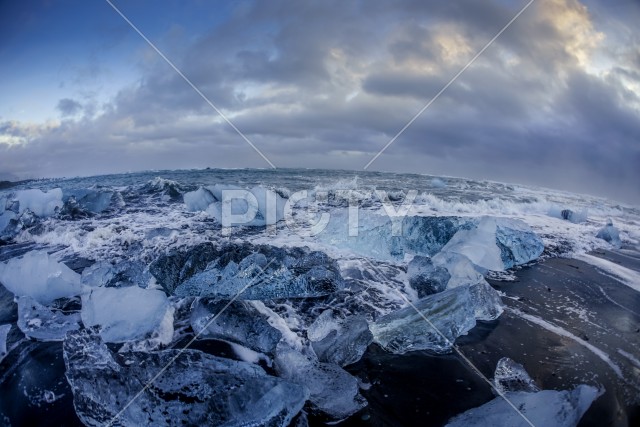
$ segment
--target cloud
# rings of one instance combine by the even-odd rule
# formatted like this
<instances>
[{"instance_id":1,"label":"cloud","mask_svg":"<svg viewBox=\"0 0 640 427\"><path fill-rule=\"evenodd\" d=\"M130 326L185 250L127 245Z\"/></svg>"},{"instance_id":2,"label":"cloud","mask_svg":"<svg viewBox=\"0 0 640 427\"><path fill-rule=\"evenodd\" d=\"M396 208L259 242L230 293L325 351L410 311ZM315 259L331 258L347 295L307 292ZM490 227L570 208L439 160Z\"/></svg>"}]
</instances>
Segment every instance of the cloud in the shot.
<instances>
[{"instance_id":1,"label":"cloud","mask_svg":"<svg viewBox=\"0 0 640 427\"><path fill-rule=\"evenodd\" d=\"M72 99L67 98L61 99L58 103L56 108L58 109L63 117L73 116L79 113L82 109L82 105L78 102Z\"/></svg>"},{"instance_id":2,"label":"cloud","mask_svg":"<svg viewBox=\"0 0 640 427\"><path fill-rule=\"evenodd\" d=\"M361 168L512 17L523 5L499 0L453 2L406 0L392 3L378 0L362 3L326 2L316 3L275 1L239 4L226 21L204 33L167 41L167 53L185 75L251 139L277 166ZM586 6L575 0L541 0L533 4L373 165L382 169L455 175L531 183L608 195L639 203L640 85L640 39L621 45L607 39L611 31L606 20L596 21ZM154 168L205 167L265 167L263 160L157 55L144 48L141 58L141 80L123 89L109 103L80 118L84 106L72 99L62 99L57 106L65 120L56 126L34 128L16 123L0 128L0 168L22 176L101 173Z\"/></svg>"}]
</instances>

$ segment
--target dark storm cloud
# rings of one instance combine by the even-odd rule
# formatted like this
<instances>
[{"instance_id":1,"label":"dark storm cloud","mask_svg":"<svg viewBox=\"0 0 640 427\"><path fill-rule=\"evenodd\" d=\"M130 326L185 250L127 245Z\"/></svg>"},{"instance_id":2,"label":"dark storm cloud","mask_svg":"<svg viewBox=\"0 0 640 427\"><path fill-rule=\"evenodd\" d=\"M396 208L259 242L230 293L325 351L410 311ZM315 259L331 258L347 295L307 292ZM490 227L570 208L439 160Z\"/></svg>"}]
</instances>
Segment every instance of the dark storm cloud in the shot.
<instances>
[{"instance_id":1,"label":"dark storm cloud","mask_svg":"<svg viewBox=\"0 0 640 427\"><path fill-rule=\"evenodd\" d=\"M303 166L361 168L477 51L507 23L525 2L483 1L452 2L407 0L398 2L259 2L238 4L225 20L207 31L186 36L170 34L159 45L178 66L277 166ZM625 44L606 45L607 27L596 22L583 5L574 0L540 0L522 15L376 162L373 167L525 182L603 194L640 203L637 184L640 180L639 74L640 41L629 36ZM48 175L96 173L151 168L205 167L265 167L264 163L172 69L152 52L144 50L141 81L122 89L97 115L45 126L10 122L0 133L11 136L10 144L0 144L0 168L26 175L35 170ZM82 111L78 102L64 98L57 107L66 117ZM597 70L592 66L595 53L610 62ZM615 23L625 18L617 9Z\"/></svg>"}]
</instances>

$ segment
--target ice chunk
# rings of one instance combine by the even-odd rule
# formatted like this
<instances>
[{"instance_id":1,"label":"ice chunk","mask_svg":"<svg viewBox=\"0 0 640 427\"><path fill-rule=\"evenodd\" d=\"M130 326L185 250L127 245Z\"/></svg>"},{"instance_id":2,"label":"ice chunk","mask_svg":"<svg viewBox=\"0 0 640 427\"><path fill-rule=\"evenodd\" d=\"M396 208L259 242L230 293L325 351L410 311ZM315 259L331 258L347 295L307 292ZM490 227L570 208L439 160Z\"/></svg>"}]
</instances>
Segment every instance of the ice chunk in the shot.
<instances>
[{"instance_id":1,"label":"ice chunk","mask_svg":"<svg viewBox=\"0 0 640 427\"><path fill-rule=\"evenodd\" d=\"M458 231L444 247L442 252L451 252L464 255L476 265L485 269L499 271L504 270L504 265L501 258L501 254L496 242L496 234L497 228L495 218L483 217L475 227L468 229Z\"/></svg>"},{"instance_id":2,"label":"ice chunk","mask_svg":"<svg viewBox=\"0 0 640 427\"><path fill-rule=\"evenodd\" d=\"M366 400L360 396L357 379L335 364L318 362L289 347L283 343L279 343L274 361L278 375L294 383L302 385L309 390L310 395L309 400L315 408L336 419L346 418L366 406Z\"/></svg>"},{"instance_id":3,"label":"ice chunk","mask_svg":"<svg viewBox=\"0 0 640 427\"><path fill-rule=\"evenodd\" d=\"M59 298L75 296L80 294L82 290L79 275L62 263L57 262L55 258L51 256L45 251L31 251L19 258L13 258L5 263L0 263L0 281L6 288L17 296L30 296L42 304L48 304L54 300Z\"/></svg>"},{"instance_id":4,"label":"ice chunk","mask_svg":"<svg viewBox=\"0 0 640 427\"><path fill-rule=\"evenodd\" d=\"M273 353L282 336L280 332L269 324L267 320L252 306L244 302L234 301L227 307L227 301L218 301L207 299L203 299L194 301L191 314L191 325L193 329L200 337L220 339L243 345L260 353Z\"/></svg>"},{"instance_id":5,"label":"ice chunk","mask_svg":"<svg viewBox=\"0 0 640 427\"><path fill-rule=\"evenodd\" d=\"M373 336L370 331L366 319L361 316L350 316L344 319L335 319L332 310L325 310L311 325L307 331L307 335L320 362L334 363L343 367L359 361L369 345L373 340Z\"/></svg>"},{"instance_id":6,"label":"ice chunk","mask_svg":"<svg viewBox=\"0 0 640 427\"><path fill-rule=\"evenodd\" d=\"M7 210L0 214L0 236L3 236L2 232L8 227L11 221L12 220L16 219L17 215L13 211Z\"/></svg>"},{"instance_id":7,"label":"ice chunk","mask_svg":"<svg viewBox=\"0 0 640 427\"><path fill-rule=\"evenodd\" d=\"M66 201L63 206L59 213L59 218L64 219L70 219L72 220L86 218L92 216L91 212L86 210L81 207L74 196L70 196Z\"/></svg>"},{"instance_id":8,"label":"ice chunk","mask_svg":"<svg viewBox=\"0 0 640 427\"><path fill-rule=\"evenodd\" d=\"M359 216L357 236L350 235L348 227L349 219L346 212L333 212L326 228L317 236L320 241L343 248L348 249L357 254L382 260L398 260L403 258L406 253L428 256L432 256L439 252L452 237L460 230L472 227L474 221L456 217L412 216L407 216L402 219L400 234L394 236L392 232L392 223L388 216L361 210Z\"/></svg>"},{"instance_id":9,"label":"ice chunk","mask_svg":"<svg viewBox=\"0 0 640 427\"><path fill-rule=\"evenodd\" d=\"M84 424L90 426L103 426L115 420L115 425L128 426L153 425L218 425L241 426L256 425L287 426L303 406L308 396L307 392L301 387L276 377L269 376L257 365L212 356L196 350L168 350L152 353L135 352L113 355L99 337L80 332L71 334L65 341L63 345L67 379L73 391L76 413ZM143 389L161 369L166 369L148 388Z\"/></svg>"},{"instance_id":10,"label":"ice chunk","mask_svg":"<svg viewBox=\"0 0 640 427\"><path fill-rule=\"evenodd\" d=\"M7 336L11 328L11 324L3 324L5 325L0 325L0 362L6 356L7 352Z\"/></svg>"},{"instance_id":11,"label":"ice chunk","mask_svg":"<svg viewBox=\"0 0 640 427\"><path fill-rule=\"evenodd\" d=\"M519 220L507 218L496 218L496 243L500 249L502 261L506 270L516 265L521 265L534 260L538 258L544 250L544 244L534 231L525 223Z\"/></svg>"},{"instance_id":12,"label":"ice chunk","mask_svg":"<svg viewBox=\"0 0 640 427\"><path fill-rule=\"evenodd\" d=\"M374 337L374 341L388 351L399 354L417 350L428 350L438 353L446 353L451 350L451 346L457 337L465 334L476 325L476 320L495 320L504 310L498 294L487 283L468 286L461 286L431 295L417 302L412 306L406 307L386 315L369 326Z\"/></svg>"},{"instance_id":13,"label":"ice chunk","mask_svg":"<svg viewBox=\"0 0 640 427\"><path fill-rule=\"evenodd\" d=\"M449 289L459 286L487 283L483 276L466 256L455 253L443 251L435 255L432 259L434 265L446 269L450 276L446 286Z\"/></svg>"},{"instance_id":14,"label":"ice chunk","mask_svg":"<svg viewBox=\"0 0 640 427\"><path fill-rule=\"evenodd\" d=\"M451 276L447 269L443 267L435 265L430 258L422 256L415 256L409 263L407 269L407 275L409 279L409 283L412 288L417 291L419 299L428 295L440 292L446 288Z\"/></svg>"},{"instance_id":15,"label":"ice chunk","mask_svg":"<svg viewBox=\"0 0 640 427\"><path fill-rule=\"evenodd\" d=\"M17 191L13 197L19 204L19 213L24 213L27 209L29 210L39 217L46 217L54 215L57 209L60 209L63 205L62 198L63 194L61 188L56 188L47 192L37 189L30 189Z\"/></svg>"},{"instance_id":16,"label":"ice chunk","mask_svg":"<svg viewBox=\"0 0 640 427\"><path fill-rule=\"evenodd\" d=\"M536 392L527 392L523 391L506 393L506 397L517 408L519 413L501 397L497 397L489 402L479 407L471 409L451 419L447 425L449 427L461 427L520 426L527 427L531 425L522 417L522 413L534 426L555 427L575 427L593 402L602 392L596 388L588 385L580 385L570 391L545 390Z\"/></svg>"},{"instance_id":17,"label":"ice chunk","mask_svg":"<svg viewBox=\"0 0 640 427\"><path fill-rule=\"evenodd\" d=\"M619 236L619 231L613 224L613 220L609 219L605 227L599 230L596 237L604 240L608 242L616 248L620 248L622 244L621 240Z\"/></svg>"},{"instance_id":18,"label":"ice chunk","mask_svg":"<svg viewBox=\"0 0 640 427\"><path fill-rule=\"evenodd\" d=\"M469 229L460 229L442 249L443 252L452 252L464 255L476 265L487 270L502 271L516 265L520 265L535 259L543 253L544 246L539 237L522 221L505 218L482 217L476 226Z\"/></svg>"},{"instance_id":19,"label":"ice chunk","mask_svg":"<svg viewBox=\"0 0 640 427\"><path fill-rule=\"evenodd\" d=\"M32 298L27 296L18 297L18 320L17 324L19 328L26 336L42 341L62 341L67 332L80 329L80 313L74 313L66 314L61 310L47 307L39 303Z\"/></svg>"},{"instance_id":20,"label":"ice chunk","mask_svg":"<svg viewBox=\"0 0 640 427\"><path fill-rule=\"evenodd\" d=\"M115 201L113 200L118 198L119 194L109 191L97 191L91 190L77 201L80 207L94 213L101 213L108 209L112 204Z\"/></svg>"},{"instance_id":21,"label":"ice chunk","mask_svg":"<svg viewBox=\"0 0 640 427\"><path fill-rule=\"evenodd\" d=\"M212 203L216 201L216 199L213 195L211 191L206 188L201 187L197 190L192 192L188 192L183 195L184 201L187 208L190 212L204 211Z\"/></svg>"},{"instance_id":22,"label":"ice chunk","mask_svg":"<svg viewBox=\"0 0 640 427\"><path fill-rule=\"evenodd\" d=\"M494 376L494 385L499 391L504 393L517 391L536 392L540 390L526 371L523 366L506 357L503 357L498 361Z\"/></svg>"},{"instance_id":23,"label":"ice chunk","mask_svg":"<svg viewBox=\"0 0 640 427\"><path fill-rule=\"evenodd\" d=\"M114 265L109 262L104 261L100 261L84 269L82 273L82 283L92 287L117 287L138 286L143 288L147 287L152 278L150 274L142 263L134 261L126 261L120 262Z\"/></svg>"},{"instance_id":24,"label":"ice chunk","mask_svg":"<svg viewBox=\"0 0 640 427\"><path fill-rule=\"evenodd\" d=\"M125 342L144 338L158 331L167 313L171 308L164 292L158 290L144 289L135 286L120 288L94 288L82 295L82 305L81 316L85 327L99 326L101 338L107 342Z\"/></svg>"},{"instance_id":25,"label":"ice chunk","mask_svg":"<svg viewBox=\"0 0 640 427\"><path fill-rule=\"evenodd\" d=\"M256 186L249 190L244 190L238 187L232 186L216 186L207 188L217 200L209 204L205 211L219 222L223 222L222 214L223 210L223 205L229 204L228 208L232 215L242 215L248 212L256 213L253 218L247 218L249 222L228 225L251 226L259 226L272 225L284 218L284 206L286 203L286 199L282 198L277 192L260 186ZM224 193L229 190L237 191L234 194Z\"/></svg>"},{"instance_id":26,"label":"ice chunk","mask_svg":"<svg viewBox=\"0 0 640 427\"><path fill-rule=\"evenodd\" d=\"M157 259L150 267L150 271L167 291L179 296L223 297L229 299L239 294L240 299L266 300L271 299L309 297L327 295L344 287L344 282L335 261L322 252L310 251L306 248L281 248L265 245L254 245L246 243L234 243L220 247L204 244Z\"/></svg>"}]
</instances>

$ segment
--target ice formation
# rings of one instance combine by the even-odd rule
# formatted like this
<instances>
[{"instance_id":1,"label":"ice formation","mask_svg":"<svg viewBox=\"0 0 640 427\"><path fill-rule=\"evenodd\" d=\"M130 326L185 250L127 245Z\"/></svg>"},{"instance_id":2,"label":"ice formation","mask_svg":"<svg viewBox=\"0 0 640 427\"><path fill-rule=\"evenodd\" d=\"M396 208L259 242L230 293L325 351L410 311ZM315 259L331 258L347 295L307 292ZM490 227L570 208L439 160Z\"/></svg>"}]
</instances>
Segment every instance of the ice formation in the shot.
<instances>
[{"instance_id":1,"label":"ice formation","mask_svg":"<svg viewBox=\"0 0 640 427\"><path fill-rule=\"evenodd\" d=\"M31 251L18 258L13 258L5 263L0 263L0 282L16 296L27 296L31 297L40 303L46 305L59 298L68 297L79 295L82 291L80 276L64 264L59 262L45 251Z\"/></svg>"},{"instance_id":2,"label":"ice formation","mask_svg":"<svg viewBox=\"0 0 640 427\"><path fill-rule=\"evenodd\" d=\"M193 350L167 350L150 353L136 352L112 354L99 337L83 332L69 334L63 345L67 379L72 388L76 412L83 423L89 426L101 426L114 421L116 425L127 426L152 425L227 425L232 426L265 425L286 427L303 406L309 395L304 388L276 377L269 376L257 365L217 357ZM137 395L161 369L166 368L163 374L157 378L141 394Z\"/></svg>"},{"instance_id":3,"label":"ice formation","mask_svg":"<svg viewBox=\"0 0 640 427\"><path fill-rule=\"evenodd\" d=\"M446 353L451 351L451 347L456 338L465 334L475 326L477 320L489 321L497 319L504 310L499 295L487 283L468 286L460 286L423 298L411 306L398 310L380 318L370 326L375 342L388 351L399 354L417 350L428 350L438 353Z\"/></svg>"},{"instance_id":4,"label":"ice formation","mask_svg":"<svg viewBox=\"0 0 640 427\"><path fill-rule=\"evenodd\" d=\"M494 376L494 386L501 392L515 391L536 392L540 390L535 383L530 377L528 373L523 366L506 357L503 357L498 361Z\"/></svg>"},{"instance_id":5,"label":"ice formation","mask_svg":"<svg viewBox=\"0 0 640 427\"><path fill-rule=\"evenodd\" d=\"M309 250L304 248L282 248L264 245L232 244L220 247L205 243L184 251L179 251L154 261L150 267L151 272L166 290L179 296L217 297L230 299L238 295L240 299L259 300L307 297L327 295L343 288L344 283L335 261L322 252Z\"/></svg>"},{"instance_id":6,"label":"ice formation","mask_svg":"<svg viewBox=\"0 0 640 427\"><path fill-rule=\"evenodd\" d=\"M66 314L60 309L50 308L39 303L31 297L26 296L18 297L18 320L17 324L20 330L27 336L34 339L42 341L62 341L67 332L80 329L80 315L77 311Z\"/></svg>"},{"instance_id":7,"label":"ice formation","mask_svg":"<svg viewBox=\"0 0 640 427\"><path fill-rule=\"evenodd\" d=\"M487 283L483 275L479 272L477 267L465 256L452 252L443 251L435 255L432 259L433 264L435 268L444 268L448 273L449 279L446 283L446 288L450 289L459 286L474 284L482 284Z\"/></svg>"},{"instance_id":8,"label":"ice formation","mask_svg":"<svg viewBox=\"0 0 640 427\"><path fill-rule=\"evenodd\" d=\"M215 202L216 200L211 191L206 188L201 187L197 190L192 192L188 192L183 195L184 202L188 210L192 212L203 211L207 209L211 203Z\"/></svg>"},{"instance_id":9,"label":"ice formation","mask_svg":"<svg viewBox=\"0 0 640 427\"><path fill-rule=\"evenodd\" d=\"M282 336L281 332L271 326L265 318L252 306L245 302L239 301L232 301L229 306L227 301L219 301L208 299L199 299L194 302L191 311L190 323L193 329L200 338L212 338L224 340L239 344L261 353L273 353Z\"/></svg>"},{"instance_id":10,"label":"ice formation","mask_svg":"<svg viewBox=\"0 0 640 427\"><path fill-rule=\"evenodd\" d=\"M498 363L494 380L496 387L504 394L479 407L471 409L451 419L448 423L447 427L487 426L520 426L527 427L531 425L550 427L575 427L592 403L604 392L595 387L582 384L569 391L544 390L540 391L522 366L507 358L503 358ZM505 399L509 400L510 404Z\"/></svg>"},{"instance_id":11,"label":"ice formation","mask_svg":"<svg viewBox=\"0 0 640 427\"><path fill-rule=\"evenodd\" d=\"M283 219L286 200L274 191L263 187L257 186L247 190L231 185L218 185L202 187L195 191L184 194L184 200L187 210L194 212L199 211L205 211L223 225L257 226L272 225ZM233 222L234 218L239 220L246 213L246 221ZM223 216L231 214L230 218L223 218Z\"/></svg>"},{"instance_id":12,"label":"ice formation","mask_svg":"<svg viewBox=\"0 0 640 427\"><path fill-rule=\"evenodd\" d=\"M476 265L487 270L501 271L534 260L542 254L544 246L539 237L522 221L504 218L483 217L473 228L459 230L447 243L441 251L446 252L451 252L464 255Z\"/></svg>"},{"instance_id":13,"label":"ice formation","mask_svg":"<svg viewBox=\"0 0 640 427\"><path fill-rule=\"evenodd\" d=\"M341 366L345 366L357 362L362 356L373 339L373 335L370 331L366 319L361 316L350 316L343 319L337 319L334 315L333 310L325 310L316 318L307 331L307 335L320 362L334 363Z\"/></svg>"},{"instance_id":14,"label":"ice formation","mask_svg":"<svg viewBox=\"0 0 640 427\"><path fill-rule=\"evenodd\" d=\"M596 237L604 240L610 243L614 248L620 248L622 244L621 240L619 236L619 231L613 224L613 220L609 219L605 227L601 228L597 233Z\"/></svg>"},{"instance_id":15,"label":"ice formation","mask_svg":"<svg viewBox=\"0 0 640 427\"><path fill-rule=\"evenodd\" d=\"M172 323L169 324L170 330L162 330L161 326L166 326L165 317L172 316L173 310L165 294L161 290L143 289L136 286L120 288L92 288L82 295L82 305L81 316L83 324L87 327L98 326L100 331L100 335L105 342L125 342L145 338L153 334L160 334L166 337L165 341L170 341L173 333Z\"/></svg>"},{"instance_id":16,"label":"ice formation","mask_svg":"<svg viewBox=\"0 0 640 427\"><path fill-rule=\"evenodd\" d=\"M310 393L309 400L315 408L336 419L342 419L360 410L366 405L366 401L360 396L357 379L337 365L330 363L323 363L306 356L284 343L279 343L274 361L278 375L287 380L305 387Z\"/></svg>"},{"instance_id":17,"label":"ice formation","mask_svg":"<svg viewBox=\"0 0 640 427\"><path fill-rule=\"evenodd\" d=\"M5 325L0 325L0 362L6 356L7 352L7 337L9 332L11 328L11 324L3 324Z\"/></svg>"},{"instance_id":18,"label":"ice formation","mask_svg":"<svg viewBox=\"0 0 640 427\"><path fill-rule=\"evenodd\" d=\"M407 273L410 286L417 291L418 297L422 298L432 294L440 292L446 289L448 283L451 278L451 275L446 267L435 265L430 258L422 256L415 256L409 263L407 267Z\"/></svg>"},{"instance_id":19,"label":"ice formation","mask_svg":"<svg viewBox=\"0 0 640 427\"><path fill-rule=\"evenodd\" d=\"M14 195L13 199L19 202L19 213L21 214L27 210L29 210L39 217L46 217L54 215L63 205L62 198L63 194L61 188L57 188L44 192L38 189L30 189L18 191Z\"/></svg>"},{"instance_id":20,"label":"ice formation","mask_svg":"<svg viewBox=\"0 0 640 427\"><path fill-rule=\"evenodd\" d=\"M126 260L115 264L105 261L98 262L84 269L81 276L82 284L92 287L117 287L138 286L144 288L148 286L152 278L145 265L139 262Z\"/></svg>"}]
</instances>

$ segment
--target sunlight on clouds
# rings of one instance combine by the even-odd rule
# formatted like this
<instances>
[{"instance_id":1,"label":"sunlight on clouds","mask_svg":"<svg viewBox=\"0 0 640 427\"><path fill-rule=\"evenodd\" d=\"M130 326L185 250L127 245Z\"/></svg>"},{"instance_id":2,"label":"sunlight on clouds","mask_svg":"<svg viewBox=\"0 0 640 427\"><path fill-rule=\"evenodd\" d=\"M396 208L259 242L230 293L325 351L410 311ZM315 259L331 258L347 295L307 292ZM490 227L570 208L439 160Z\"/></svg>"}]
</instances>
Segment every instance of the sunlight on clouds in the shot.
<instances>
[{"instance_id":1,"label":"sunlight on clouds","mask_svg":"<svg viewBox=\"0 0 640 427\"><path fill-rule=\"evenodd\" d=\"M438 47L440 54L440 58L445 64L450 65L460 64L468 60L473 53L470 43L457 27L453 25L442 25L437 29L433 40Z\"/></svg>"},{"instance_id":2,"label":"sunlight on clouds","mask_svg":"<svg viewBox=\"0 0 640 427\"><path fill-rule=\"evenodd\" d=\"M31 141L44 135L50 134L60 128L60 122L55 120L49 120L43 123L24 122L12 120L0 124L0 144L10 145L17 145L26 144Z\"/></svg>"},{"instance_id":3,"label":"sunlight on clouds","mask_svg":"<svg viewBox=\"0 0 640 427\"><path fill-rule=\"evenodd\" d=\"M587 7L575 0L543 0L537 10L543 19L549 22L558 33L564 46L565 52L576 58L578 65L588 71L595 70L591 62L591 58L595 51L601 44L605 37L603 33L596 31L592 21Z\"/></svg>"}]
</instances>

